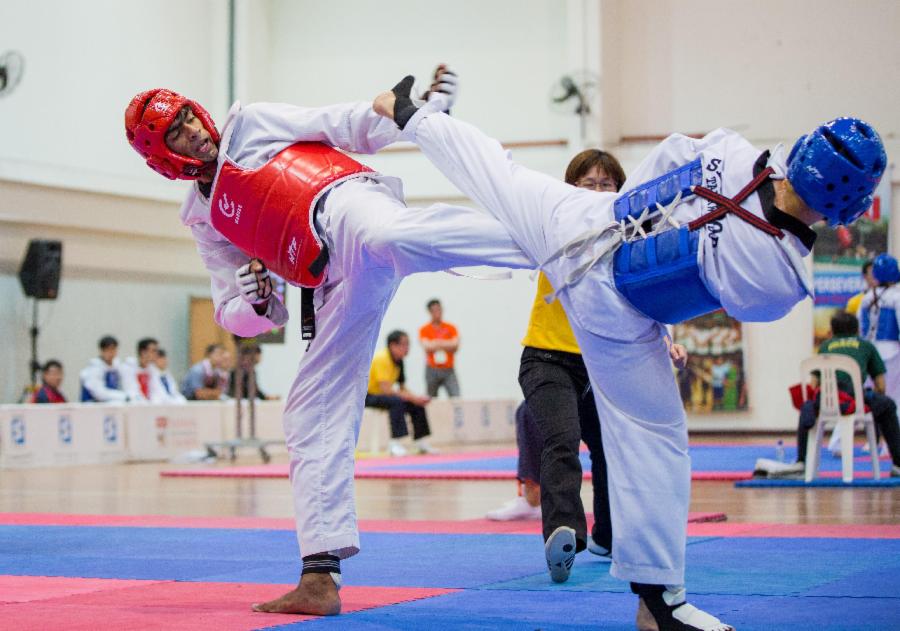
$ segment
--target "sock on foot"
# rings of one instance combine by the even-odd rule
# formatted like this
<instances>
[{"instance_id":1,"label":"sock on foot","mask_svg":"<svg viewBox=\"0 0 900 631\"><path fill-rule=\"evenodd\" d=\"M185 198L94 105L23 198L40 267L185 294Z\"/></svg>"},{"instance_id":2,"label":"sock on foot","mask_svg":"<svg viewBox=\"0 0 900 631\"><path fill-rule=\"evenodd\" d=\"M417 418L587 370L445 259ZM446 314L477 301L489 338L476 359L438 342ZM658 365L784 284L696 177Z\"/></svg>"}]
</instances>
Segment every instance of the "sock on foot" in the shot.
<instances>
[{"instance_id":1,"label":"sock on foot","mask_svg":"<svg viewBox=\"0 0 900 631\"><path fill-rule=\"evenodd\" d=\"M396 97L394 108L394 120L400 129L404 129L406 125L419 108L413 103L411 96L411 90L415 80L412 75L408 75L392 88L392 91Z\"/></svg>"}]
</instances>

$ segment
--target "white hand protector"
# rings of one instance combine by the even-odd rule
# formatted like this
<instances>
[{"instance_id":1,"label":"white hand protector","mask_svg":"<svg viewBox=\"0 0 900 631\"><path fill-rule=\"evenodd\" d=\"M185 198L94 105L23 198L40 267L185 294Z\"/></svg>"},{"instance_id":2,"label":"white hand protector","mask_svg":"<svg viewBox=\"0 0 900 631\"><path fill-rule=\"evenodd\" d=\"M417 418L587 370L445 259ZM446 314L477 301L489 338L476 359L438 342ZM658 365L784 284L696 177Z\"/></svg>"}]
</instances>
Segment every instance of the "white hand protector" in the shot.
<instances>
[{"instance_id":1,"label":"white hand protector","mask_svg":"<svg viewBox=\"0 0 900 631\"><path fill-rule=\"evenodd\" d=\"M445 65L441 64L435 70L434 77L428 92L423 96L427 102L437 102L443 111L449 111L454 104L458 95L459 85L458 75L448 69Z\"/></svg>"},{"instance_id":2,"label":"white hand protector","mask_svg":"<svg viewBox=\"0 0 900 631\"><path fill-rule=\"evenodd\" d=\"M263 263L257 259L253 259L235 271L235 279L239 293L244 300L253 305L258 305L267 302L272 295L273 287L269 272Z\"/></svg>"}]
</instances>

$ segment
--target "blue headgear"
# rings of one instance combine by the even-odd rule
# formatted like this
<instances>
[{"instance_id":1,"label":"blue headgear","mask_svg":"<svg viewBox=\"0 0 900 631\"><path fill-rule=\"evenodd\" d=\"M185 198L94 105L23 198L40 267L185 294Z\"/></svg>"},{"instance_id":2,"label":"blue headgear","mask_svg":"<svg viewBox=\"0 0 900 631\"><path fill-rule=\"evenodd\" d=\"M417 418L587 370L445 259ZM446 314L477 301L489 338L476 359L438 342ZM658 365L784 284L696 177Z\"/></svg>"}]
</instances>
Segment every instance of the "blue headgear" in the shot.
<instances>
[{"instance_id":1,"label":"blue headgear","mask_svg":"<svg viewBox=\"0 0 900 631\"><path fill-rule=\"evenodd\" d=\"M808 135L799 138L792 149L787 161L787 177L796 192L810 208L826 217L830 225L850 224L871 207L874 192L886 167L887 159L881 138L871 126L858 118L840 117L820 126Z\"/></svg>"},{"instance_id":2,"label":"blue headgear","mask_svg":"<svg viewBox=\"0 0 900 631\"><path fill-rule=\"evenodd\" d=\"M896 258L886 253L883 253L874 258L872 271L873 277L881 283L895 283L900 281L900 267L898 267L898 262Z\"/></svg>"}]
</instances>

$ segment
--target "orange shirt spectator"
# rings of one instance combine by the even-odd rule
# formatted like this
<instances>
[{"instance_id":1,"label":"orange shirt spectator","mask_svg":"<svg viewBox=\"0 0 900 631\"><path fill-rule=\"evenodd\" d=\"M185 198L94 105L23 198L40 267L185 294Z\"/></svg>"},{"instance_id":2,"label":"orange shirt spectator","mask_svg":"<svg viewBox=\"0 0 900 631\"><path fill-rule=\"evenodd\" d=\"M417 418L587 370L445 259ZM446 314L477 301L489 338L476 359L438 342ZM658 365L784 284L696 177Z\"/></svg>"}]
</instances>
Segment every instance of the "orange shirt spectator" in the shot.
<instances>
[{"instance_id":1,"label":"orange shirt spectator","mask_svg":"<svg viewBox=\"0 0 900 631\"><path fill-rule=\"evenodd\" d=\"M444 387L451 398L459 396L459 387L454 368L454 358L459 346L459 336L457 328L453 325L443 320L441 303L435 299L431 299L427 304L427 308L431 317L431 321L420 328L419 333L420 342L426 352L426 385L428 394L431 398L437 396L440 386Z\"/></svg>"},{"instance_id":2,"label":"orange shirt spectator","mask_svg":"<svg viewBox=\"0 0 900 631\"><path fill-rule=\"evenodd\" d=\"M450 341L458 339L458 332L455 326L446 322L442 322L439 324L430 323L420 327L419 336L422 341L426 340L431 341L437 340ZM454 361L455 351L450 351L438 349L426 352L426 359L427 365L433 368L444 368L442 369L454 368Z\"/></svg>"}]
</instances>

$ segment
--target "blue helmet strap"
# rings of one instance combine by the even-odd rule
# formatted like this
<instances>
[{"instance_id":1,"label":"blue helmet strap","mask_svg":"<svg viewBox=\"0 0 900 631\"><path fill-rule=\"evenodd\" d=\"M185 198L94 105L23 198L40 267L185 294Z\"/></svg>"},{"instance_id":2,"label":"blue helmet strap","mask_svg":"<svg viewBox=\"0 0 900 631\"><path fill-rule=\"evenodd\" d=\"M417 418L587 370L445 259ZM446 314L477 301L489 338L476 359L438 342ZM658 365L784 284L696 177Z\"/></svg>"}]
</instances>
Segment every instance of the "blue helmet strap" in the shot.
<instances>
[{"instance_id":1,"label":"blue helmet strap","mask_svg":"<svg viewBox=\"0 0 900 631\"><path fill-rule=\"evenodd\" d=\"M689 231L693 231L711 222L719 219L729 212L734 213L738 217L762 231L778 238L784 237L781 229L741 207L741 203L761 186L775 172L771 167L767 167L759 173L742 189L732 198L726 197L707 188L698 185L692 187L692 192L698 196L717 204L717 208L699 217L688 224Z\"/></svg>"}]
</instances>

